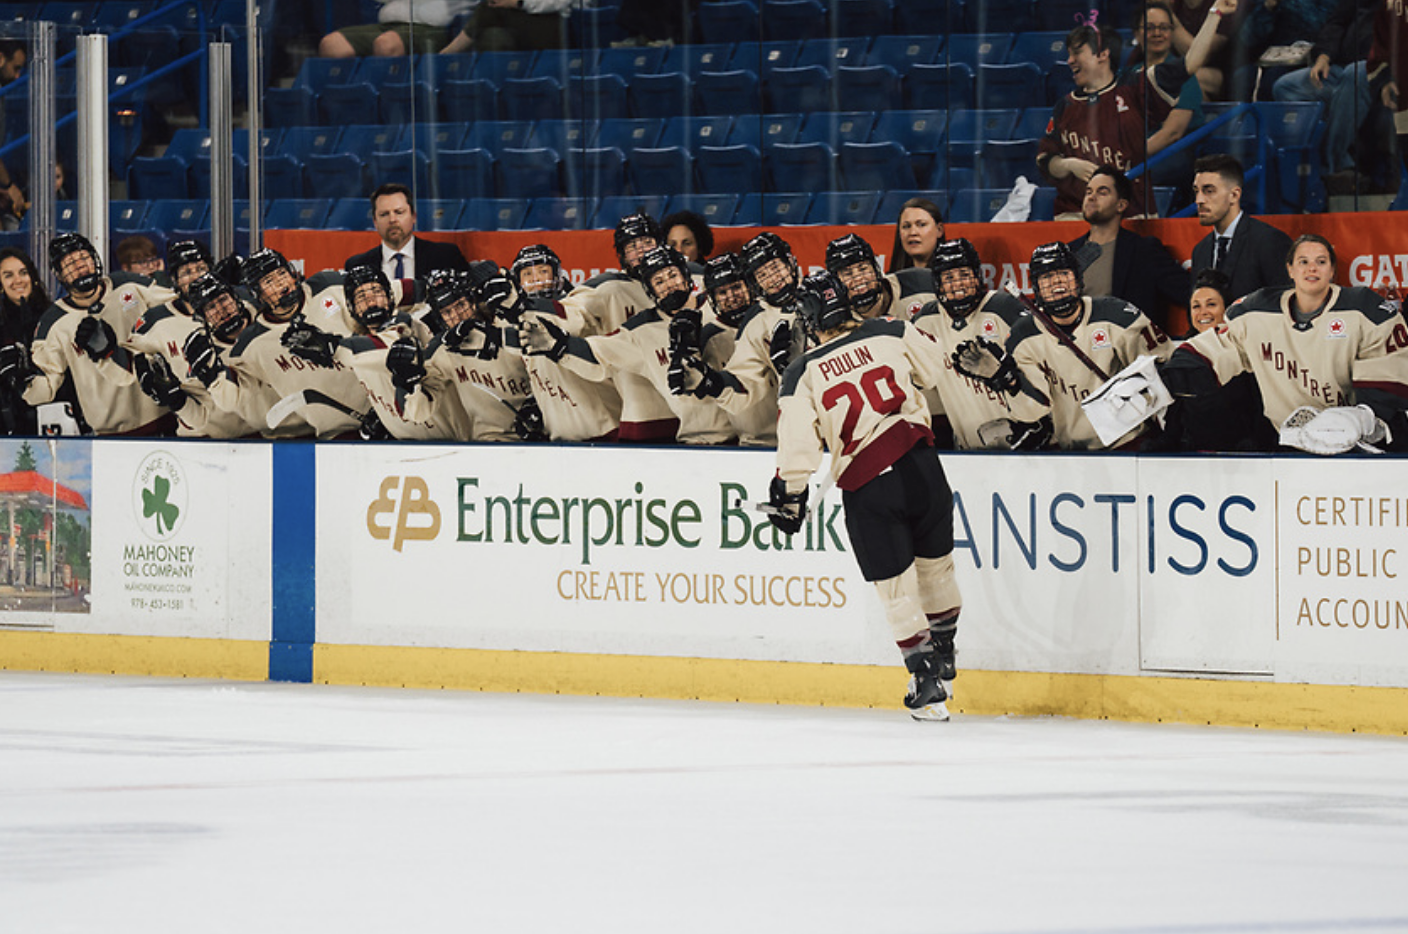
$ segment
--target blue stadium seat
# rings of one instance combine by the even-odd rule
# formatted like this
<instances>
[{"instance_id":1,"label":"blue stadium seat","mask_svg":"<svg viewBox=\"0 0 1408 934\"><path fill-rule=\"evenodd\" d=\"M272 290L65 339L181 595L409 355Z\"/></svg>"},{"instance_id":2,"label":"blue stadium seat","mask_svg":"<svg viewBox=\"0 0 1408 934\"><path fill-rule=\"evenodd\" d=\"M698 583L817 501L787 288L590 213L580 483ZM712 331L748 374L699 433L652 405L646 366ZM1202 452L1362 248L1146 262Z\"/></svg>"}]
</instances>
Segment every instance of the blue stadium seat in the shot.
<instances>
[{"instance_id":1,"label":"blue stadium seat","mask_svg":"<svg viewBox=\"0 0 1408 934\"><path fill-rule=\"evenodd\" d=\"M486 231L522 229L528 205L520 199L500 199L480 198L467 202L458 223L461 229Z\"/></svg>"},{"instance_id":2,"label":"blue stadium seat","mask_svg":"<svg viewBox=\"0 0 1408 934\"><path fill-rule=\"evenodd\" d=\"M951 205L957 193L978 188L976 169L969 167L960 167L936 163L934 172L925 184L929 190L946 192L947 202Z\"/></svg>"},{"instance_id":3,"label":"blue stadium seat","mask_svg":"<svg viewBox=\"0 0 1408 934\"><path fill-rule=\"evenodd\" d=\"M195 198L211 198L211 159L207 154L192 160L188 172L190 195ZM248 160L237 151L232 154L231 164L232 174L231 184L234 192L247 191L249 182L248 173Z\"/></svg>"},{"instance_id":4,"label":"blue stadium seat","mask_svg":"<svg viewBox=\"0 0 1408 934\"><path fill-rule=\"evenodd\" d=\"M333 152L342 152L350 154L365 162L373 152L393 150L403 128L378 125L345 126L339 140L338 148Z\"/></svg>"},{"instance_id":5,"label":"blue stadium seat","mask_svg":"<svg viewBox=\"0 0 1408 934\"><path fill-rule=\"evenodd\" d=\"M1035 106L1026 108L1022 111L1012 132L1013 137L1018 139L1037 138L1044 136L1053 112L1049 106Z\"/></svg>"},{"instance_id":6,"label":"blue stadium seat","mask_svg":"<svg viewBox=\"0 0 1408 934\"><path fill-rule=\"evenodd\" d=\"M416 201L416 225L418 229L430 231L443 231L459 229L458 225L463 209L463 201L456 199L424 199Z\"/></svg>"},{"instance_id":7,"label":"blue stadium seat","mask_svg":"<svg viewBox=\"0 0 1408 934\"><path fill-rule=\"evenodd\" d=\"M1052 186L1039 185L1032 197L1029 220L1034 221L1050 221L1054 219L1054 209L1057 191Z\"/></svg>"},{"instance_id":8,"label":"blue stadium seat","mask_svg":"<svg viewBox=\"0 0 1408 934\"><path fill-rule=\"evenodd\" d=\"M363 160L357 156L346 152L323 155L309 155L304 161L304 190L306 197L314 199L330 199L364 196L368 190L365 184Z\"/></svg>"},{"instance_id":9,"label":"blue stadium seat","mask_svg":"<svg viewBox=\"0 0 1408 934\"><path fill-rule=\"evenodd\" d=\"M954 0L903 0L895 6L895 24L897 34L914 36L945 35L958 32L962 29L964 3Z\"/></svg>"},{"instance_id":10,"label":"blue stadium seat","mask_svg":"<svg viewBox=\"0 0 1408 934\"><path fill-rule=\"evenodd\" d=\"M702 145L725 145L734 122L733 116L673 116L666 120L657 144L659 147L680 146L690 150Z\"/></svg>"},{"instance_id":11,"label":"blue stadium seat","mask_svg":"<svg viewBox=\"0 0 1408 934\"><path fill-rule=\"evenodd\" d=\"M532 148L507 148L500 151L496 167L499 182L498 191L502 197L531 199L538 198L557 198L563 195L561 176L561 157L556 150L542 147Z\"/></svg>"},{"instance_id":12,"label":"blue stadium seat","mask_svg":"<svg viewBox=\"0 0 1408 934\"><path fill-rule=\"evenodd\" d=\"M356 123L363 123L370 117L377 116L376 105L378 93L371 83L362 82L344 85L328 85L317 94L320 121L326 126L345 126Z\"/></svg>"},{"instance_id":13,"label":"blue stadium seat","mask_svg":"<svg viewBox=\"0 0 1408 934\"><path fill-rule=\"evenodd\" d=\"M891 0L832 0L833 31L839 36L883 36L892 33L895 3Z\"/></svg>"},{"instance_id":14,"label":"blue stadium seat","mask_svg":"<svg viewBox=\"0 0 1408 934\"><path fill-rule=\"evenodd\" d=\"M1052 67L1047 73L1046 80L1048 103L1053 105L1060 99L1074 90L1075 86L1073 77L1068 66L1063 63Z\"/></svg>"},{"instance_id":15,"label":"blue stadium seat","mask_svg":"<svg viewBox=\"0 0 1408 934\"><path fill-rule=\"evenodd\" d=\"M548 77L512 78L504 80L500 85L500 100L502 111L514 120L561 120L565 115L565 111L562 85L556 79Z\"/></svg>"},{"instance_id":16,"label":"blue stadium seat","mask_svg":"<svg viewBox=\"0 0 1408 934\"><path fill-rule=\"evenodd\" d=\"M688 150L678 145L659 148L640 148L632 152L629 161L629 172L632 190L639 194L665 196L694 189L694 173L693 160Z\"/></svg>"},{"instance_id":17,"label":"blue stadium seat","mask_svg":"<svg viewBox=\"0 0 1408 934\"><path fill-rule=\"evenodd\" d=\"M1030 62L1004 65L979 65L976 75L976 103L981 108L1021 108L1046 104L1046 95L1043 72Z\"/></svg>"},{"instance_id":18,"label":"blue stadium seat","mask_svg":"<svg viewBox=\"0 0 1408 934\"><path fill-rule=\"evenodd\" d=\"M827 35L829 27L826 7L817 0L762 0L761 14L762 26L762 38L766 40L805 40Z\"/></svg>"},{"instance_id":19,"label":"blue stadium seat","mask_svg":"<svg viewBox=\"0 0 1408 934\"><path fill-rule=\"evenodd\" d=\"M596 129L594 125L590 125L574 120L545 120L536 122L524 148L552 148L561 156L569 150L584 148Z\"/></svg>"},{"instance_id":20,"label":"blue stadium seat","mask_svg":"<svg viewBox=\"0 0 1408 934\"><path fill-rule=\"evenodd\" d=\"M328 228L337 230L368 231L374 229L371 204L367 198L345 198L335 201L327 220ZM419 222L419 208L417 212Z\"/></svg>"},{"instance_id":21,"label":"blue stadium seat","mask_svg":"<svg viewBox=\"0 0 1408 934\"><path fill-rule=\"evenodd\" d=\"M415 79L429 83L433 87L439 90L447 81L467 80L471 78L476 56L470 53L419 55Z\"/></svg>"},{"instance_id":22,"label":"blue stadium seat","mask_svg":"<svg viewBox=\"0 0 1408 934\"><path fill-rule=\"evenodd\" d=\"M359 59L354 81L368 83L381 90L388 84L409 82L414 79L410 59L400 56L367 56Z\"/></svg>"},{"instance_id":23,"label":"blue stadium seat","mask_svg":"<svg viewBox=\"0 0 1408 934\"><path fill-rule=\"evenodd\" d=\"M502 87L505 80L525 78L530 74L537 52L484 52L476 54L471 76L491 81L498 87Z\"/></svg>"},{"instance_id":24,"label":"blue stadium seat","mask_svg":"<svg viewBox=\"0 0 1408 934\"><path fill-rule=\"evenodd\" d=\"M648 148L656 146L664 127L664 120L652 118L622 118L602 120L598 126L596 134L591 140L592 146L614 146L628 153L637 148Z\"/></svg>"},{"instance_id":25,"label":"blue stadium seat","mask_svg":"<svg viewBox=\"0 0 1408 934\"><path fill-rule=\"evenodd\" d=\"M402 127L390 149L395 150L413 149L433 155L444 149L461 149L468 129L466 125L457 123L417 123Z\"/></svg>"},{"instance_id":26,"label":"blue stadium seat","mask_svg":"<svg viewBox=\"0 0 1408 934\"><path fill-rule=\"evenodd\" d=\"M835 93L837 109L844 111L858 111L865 110L877 113L901 108L903 99L902 88L898 71L889 65L880 64L864 66L838 66L835 70Z\"/></svg>"},{"instance_id":27,"label":"blue stadium seat","mask_svg":"<svg viewBox=\"0 0 1408 934\"><path fill-rule=\"evenodd\" d=\"M689 78L682 71L669 71L656 74L638 74L631 80L628 93L631 114L636 117L665 119L691 112L692 87Z\"/></svg>"},{"instance_id":28,"label":"blue stadium seat","mask_svg":"<svg viewBox=\"0 0 1408 934\"><path fill-rule=\"evenodd\" d=\"M757 192L762 186L763 176L761 155L758 148L749 145L713 146L705 145L694 150L696 173L701 191L713 194Z\"/></svg>"},{"instance_id":29,"label":"blue stadium seat","mask_svg":"<svg viewBox=\"0 0 1408 934\"><path fill-rule=\"evenodd\" d=\"M441 115L445 121L455 123L468 123L497 120L499 112L497 87L490 80L472 79L448 80L436 86Z\"/></svg>"},{"instance_id":30,"label":"blue stadium seat","mask_svg":"<svg viewBox=\"0 0 1408 934\"><path fill-rule=\"evenodd\" d=\"M766 110L773 113L803 113L833 109L832 77L828 70L819 66L805 66L797 68L779 68L774 70L764 87Z\"/></svg>"},{"instance_id":31,"label":"blue stadium seat","mask_svg":"<svg viewBox=\"0 0 1408 934\"><path fill-rule=\"evenodd\" d=\"M715 44L761 39L758 8L747 0L720 0L700 4L697 13L697 20L701 37L705 43Z\"/></svg>"},{"instance_id":32,"label":"blue stadium seat","mask_svg":"<svg viewBox=\"0 0 1408 934\"><path fill-rule=\"evenodd\" d=\"M1067 60L1066 36L1069 30L1033 31L1018 34L1010 51L1007 59L1009 63L1029 62L1035 64L1044 74L1057 65L1064 66Z\"/></svg>"},{"instance_id":33,"label":"blue stadium seat","mask_svg":"<svg viewBox=\"0 0 1408 934\"><path fill-rule=\"evenodd\" d=\"M573 4L568 21L568 36L570 45L574 48L606 48L618 41L628 38L626 30L617 22L619 8L614 6L587 6L580 4Z\"/></svg>"},{"instance_id":34,"label":"blue stadium seat","mask_svg":"<svg viewBox=\"0 0 1408 934\"><path fill-rule=\"evenodd\" d=\"M677 45L669 47L657 71L661 73L676 71L692 76L702 71L719 71L728 69L730 60L736 54L737 44L742 37L730 37L724 42Z\"/></svg>"},{"instance_id":35,"label":"blue stadium seat","mask_svg":"<svg viewBox=\"0 0 1408 934\"><path fill-rule=\"evenodd\" d=\"M526 77L552 77L562 86L566 86L571 78L597 73L598 50L594 49L549 50L540 52Z\"/></svg>"},{"instance_id":36,"label":"blue stadium seat","mask_svg":"<svg viewBox=\"0 0 1408 934\"><path fill-rule=\"evenodd\" d=\"M993 32L994 33L949 36L946 48L946 55L949 61L967 64L974 68L981 64L997 64L1006 61L1009 52L1015 41L1015 35L1011 33Z\"/></svg>"},{"instance_id":37,"label":"blue stadium seat","mask_svg":"<svg viewBox=\"0 0 1408 934\"><path fill-rule=\"evenodd\" d=\"M301 163L307 156L315 154L328 154L337 150L340 135L342 131L341 127L332 128L313 126L287 128L281 138L277 152L292 157Z\"/></svg>"},{"instance_id":38,"label":"blue stadium seat","mask_svg":"<svg viewBox=\"0 0 1408 934\"><path fill-rule=\"evenodd\" d=\"M75 201L64 201L56 203L55 210L55 230L77 231L78 227L78 207ZM201 202L180 201L175 203L183 205L201 205Z\"/></svg>"},{"instance_id":39,"label":"blue stadium seat","mask_svg":"<svg viewBox=\"0 0 1408 934\"><path fill-rule=\"evenodd\" d=\"M129 197L140 200L149 200L173 198L178 200L189 197L188 165L184 160L176 156L167 155L159 157L135 157L129 163L127 179Z\"/></svg>"},{"instance_id":40,"label":"blue stadium seat","mask_svg":"<svg viewBox=\"0 0 1408 934\"><path fill-rule=\"evenodd\" d=\"M638 74L654 74L659 72L666 56L666 49L662 47L648 47L602 49L597 65L597 72L601 74L617 74L628 81Z\"/></svg>"},{"instance_id":41,"label":"blue stadium seat","mask_svg":"<svg viewBox=\"0 0 1408 934\"><path fill-rule=\"evenodd\" d=\"M793 192L781 193L750 191L743 195L736 210L734 224L741 226L798 226L806 223L806 216L812 197L809 193Z\"/></svg>"},{"instance_id":42,"label":"blue stadium seat","mask_svg":"<svg viewBox=\"0 0 1408 934\"><path fill-rule=\"evenodd\" d=\"M950 142L963 141L1009 140L1020 112L1010 109L999 109L972 110L951 114L948 123L948 135Z\"/></svg>"},{"instance_id":43,"label":"blue stadium seat","mask_svg":"<svg viewBox=\"0 0 1408 934\"><path fill-rule=\"evenodd\" d=\"M735 194L678 194L670 199L667 211L661 214L683 211L691 211L703 217L712 226L726 226L732 224L740 196Z\"/></svg>"},{"instance_id":44,"label":"blue stadium seat","mask_svg":"<svg viewBox=\"0 0 1408 934\"><path fill-rule=\"evenodd\" d=\"M590 199L568 198L550 198L544 197L533 200L523 221L523 228L533 230L573 230L588 229L595 214L596 203Z\"/></svg>"},{"instance_id":45,"label":"blue stadium seat","mask_svg":"<svg viewBox=\"0 0 1408 934\"><path fill-rule=\"evenodd\" d=\"M534 127L530 121L494 121L470 124L463 143L465 149L482 148L496 155L505 148L526 148Z\"/></svg>"},{"instance_id":46,"label":"blue stadium seat","mask_svg":"<svg viewBox=\"0 0 1408 934\"><path fill-rule=\"evenodd\" d=\"M944 37L940 35L883 35L876 37L862 64L869 65L883 64L891 66L903 76L914 64L932 64L940 60L940 54L944 44Z\"/></svg>"},{"instance_id":47,"label":"blue stadium seat","mask_svg":"<svg viewBox=\"0 0 1408 934\"><path fill-rule=\"evenodd\" d=\"M709 115L757 113L761 110L761 93L756 73L745 68L719 72L702 72L695 76L694 84L696 112Z\"/></svg>"},{"instance_id":48,"label":"blue stadium seat","mask_svg":"<svg viewBox=\"0 0 1408 934\"><path fill-rule=\"evenodd\" d=\"M701 68L700 71L723 70L748 70L766 79L775 68L794 66L802 48L802 42L789 40L764 42L747 41L734 44L732 53L728 59L726 67L718 68Z\"/></svg>"},{"instance_id":49,"label":"blue stadium seat","mask_svg":"<svg viewBox=\"0 0 1408 934\"><path fill-rule=\"evenodd\" d=\"M380 92L377 97L380 123L398 125L424 121L435 121L438 117L438 106L436 97L428 83L420 82L389 82L379 86Z\"/></svg>"},{"instance_id":50,"label":"blue stadium seat","mask_svg":"<svg viewBox=\"0 0 1408 934\"><path fill-rule=\"evenodd\" d=\"M931 174L937 155L942 149L946 138L947 114L944 110L912 111L885 112L880 115L870 138L870 142L896 142L909 153L912 167L916 178L926 178Z\"/></svg>"},{"instance_id":51,"label":"blue stadium seat","mask_svg":"<svg viewBox=\"0 0 1408 934\"><path fill-rule=\"evenodd\" d=\"M330 85L345 85L354 80L354 76L361 60L357 58L315 58L304 59L294 81L295 85L307 88L317 94Z\"/></svg>"},{"instance_id":52,"label":"blue stadium seat","mask_svg":"<svg viewBox=\"0 0 1408 934\"><path fill-rule=\"evenodd\" d=\"M271 202L265 217L265 225L270 229L295 229L318 230L326 229L333 203L333 199L300 199Z\"/></svg>"},{"instance_id":53,"label":"blue stadium seat","mask_svg":"<svg viewBox=\"0 0 1408 934\"><path fill-rule=\"evenodd\" d=\"M804 221L809 224L849 225L868 225L874 221L880 197L879 190L871 191L829 191L817 193L813 196Z\"/></svg>"},{"instance_id":54,"label":"blue stadium seat","mask_svg":"<svg viewBox=\"0 0 1408 934\"><path fill-rule=\"evenodd\" d=\"M1041 179L1036 165L1037 139L1021 140L989 140L984 142L979 151L978 165L979 171L979 184L987 188L1006 188L1010 190L1018 176L1024 176L1029 181L1041 184Z\"/></svg>"},{"instance_id":55,"label":"blue stadium seat","mask_svg":"<svg viewBox=\"0 0 1408 934\"><path fill-rule=\"evenodd\" d=\"M839 146L838 161L843 189L851 191L883 191L893 188L916 188L917 182L908 151L898 143L892 142L845 142Z\"/></svg>"},{"instance_id":56,"label":"blue stadium seat","mask_svg":"<svg viewBox=\"0 0 1408 934\"><path fill-rule=\"evenodd\" d=\"M626 190L626 155L617 147L597 147L573 151L570 163L573 167L568 186L568 191L593 200L623 194Z\"/></svg>"},{"instance_id":57,"label":"blue stadium seat","mask_svg":"<svg viewBox=\"0 0 1408 934\"><path fill-rule=\"evenodd\" d=\"M663 195L622 195L599 199L596 212L591 222L592 228L609 229L614 228L622 218L641 210L645 211L653 217L663 217L667 212L668 198Z\"/></svg>"},{"instance_id":58,"label":"blue stadium seat","mask_svg":"<svg viewBox=\"0 0 1408 934\"><path fill-rule=\"evenodd\" d=\"M780 190L828 191L838 189L835 151L826 143L805 143L785 144L779 143L767 147L764 151L764 162L771 189Z\"/></svg>"},{"instance_id":59,"label":"blue stadium seat","mask_svg":"<svg viewBox=\"0 0 1408 934\"><path fill-rule=\"evenodd\" d=\"M265 90L263 101L263 114L266 126L285 127L306 126L317 122L317 102L314 93L307 88L298 86L272 87Z\"/></svg>"},{"instance_id":60,"label":"blue stadium seat","mask_svg":"<svg viewBox=\"0 0 1408 934\"><path fill-rule=\"evenodd\" d=\"M872 40L866 36L852 36L850 37L832 37L811 39L804 42L795 58L789 65L795 67L818 65L830 71L841 65L858 66L865 64Z\"/></svg>"},{"instance_id":61,"label":"blue stadium seat","mask_svg":"<svg viewBox=\"0 0 1408 934\"><path fill-rule=\"evenodd\" d=\"M111 32L122 28L153 11L156 5L152 0L109 0L98 5L93 17L87 24L103 32Z\"/></svg>"},{"instance_id":62,"label":"blue stadium seat","mask_svg":"<svg viewBox=\"0 0 1408 934\"><path fill-rule=\"evenodd\" d=\"M366 177L378 184L397 183L407 186L417 197L426 198L431 194L430 157L426 152L412 150L373 152L366 162Z\"/></svg>"},{"instance_id":63,"label":"blue stadium seat","mask_svg":"<svg viewBox=\"0 0 1408 934\"><path fill-rule=\"evenodd\" d=\"M463 200L489 198L495 196L494 156L485 148L472 148L460 150L442 150L437 155L439 192L442 198L455 198Z\"/></svg>"},{"instance_id":64,"label":"blue stadium seat","mask_svg":"<svg viewBox=\"0 0 1408 934\"><path fill-rule=\"evenodd\" d=\"M876 223L897 223L906 201L917 198L928 200L937 205L946 216L946 208L947 198L943 192L934 192L915 189L892 189L884 191L876 211L875 219Z\"/></svg>"},{"instance_id":65,"label":"blue stadium seat","mask_svg":"<svg viewBox=\"0 0 1408 934\"><path fill-rule=\"evenodd\" d=\"M572 78L567 89L567 109L576 118L595 122L600 120L625 118L630 116L627 83L621 76L608 74Z\"/></svg>"},{"instance_id":66,"label":"blue stadium seat","mask_svg":"<svg viewBox=\"0 0 1408 934\"><path fill-rule=\"evenodd\" d=\"M973 70L969 65L941 63L930 65L915 64L903 78L903 102L906 110L942 110L953 111L975 107L975 84Z\"/></svg>"},{"instance_id":67,"label":"blue stadium seat","mask_svg":"<svg viewBox=\"0 0 1408 934\"><path fill-rule=\"evenodd\" d=\"M162 198L152 202L145 219L145 227L163 231L209 229L209 201L169 199Z\"/></svg>"},{"instance_id":68,"label":"blue stadium seat","mask_svg":"<svg viewBox=\"0 0 1408 934\"><path fill-rule=\"evenodd\" d=\"M182 128L176 130L164 152L164 156L177 158L188 164L197 157L208 154L210 146L210 135L208 130L193 128Z\"/></svg>"},{"instance_id":69,"label":"blue stadium seat","mask_svg":"<svg viewBox=\"0 0 1408 934\"><path fill-rule=\"evenodd\" d=\"M750 145L763 149L777 143L795 143L804 120L804 114L768 114L758 115L746 114L735 118L725 142L726 145Z\"/></svg>"},{"instance_id":70,"label":"blue stadium seat","mask_svg":"<svg viewBox=\"0 0 1408 934\"><path fill-rule=\"evenodd\" d=\"M993 217L1005 204L1009 193L1009 189L990 189L970 188L950 191L949 210L947 220L952 223L983 223L991 221Z\"/></svg>"},{"instance_id":71,"label":"blue stadium seat","mask_svg":"<svg viewBox=\"0 0 1408 934\"><path fill-rule=\"evenodd\" d=\"M138 230L144 227L146 217L150 207L150 202L143 200L114 200L110 202L109 211L110 223L113 228L123 230Z\"/></svg>"},{"instance_id":72,"label":"blue stadium seat","mask_svg":"<svg viewBox=\"0 0 1408 934\"><path fill-rule=\"evenodd\" d=\"M792 142L823 142L835 148L846 142L864 143L869 140L876 121L875 112L871 110L847 112L819 112L806 115L801 128Z\"/></svg>"}]
</instances>

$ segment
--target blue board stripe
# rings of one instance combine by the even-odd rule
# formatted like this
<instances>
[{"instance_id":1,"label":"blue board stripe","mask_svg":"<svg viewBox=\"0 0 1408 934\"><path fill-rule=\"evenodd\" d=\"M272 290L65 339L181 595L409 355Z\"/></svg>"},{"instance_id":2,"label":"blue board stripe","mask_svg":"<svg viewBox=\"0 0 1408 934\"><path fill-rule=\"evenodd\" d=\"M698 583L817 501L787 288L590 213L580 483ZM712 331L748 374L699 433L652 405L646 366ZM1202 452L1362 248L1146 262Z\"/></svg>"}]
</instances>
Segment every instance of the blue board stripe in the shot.
<instances>
[{"instance_id":1,"label":"blue board stripe","mask_svg":"<svg viewBox=\"0 0 1408 934\"><path fill-rule=\"evenodd\" d=\"M315 640L316 526L316 447L315 443L283 441L272 445L272 518L271 541L272 582L272 637L269 660L269 680L274 681L312 682L312 648Z\"/></svg>"}]
</instances>

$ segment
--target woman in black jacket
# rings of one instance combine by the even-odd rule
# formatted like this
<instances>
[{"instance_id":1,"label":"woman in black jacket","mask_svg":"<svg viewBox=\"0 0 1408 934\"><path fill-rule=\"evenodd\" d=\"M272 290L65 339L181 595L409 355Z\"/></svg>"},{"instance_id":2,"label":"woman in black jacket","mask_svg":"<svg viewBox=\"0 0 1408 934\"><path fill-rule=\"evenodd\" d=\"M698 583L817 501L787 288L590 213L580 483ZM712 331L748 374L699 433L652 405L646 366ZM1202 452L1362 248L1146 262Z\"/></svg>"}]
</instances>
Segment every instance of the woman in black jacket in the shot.
<instances>
[{"instance_id":1,"label":"woman in black jacket","mask_svg":"<svg viewBox=\"0 0 1408 934\"><path fill-rule=\"evenodd\" d=\"M0 249L0 356L11 357L22 353L22 359L27 361L29 348L33 340L38 322L51 303L34 263L24 251L11 247ZM24 385L19 379L2 379L0 383L0 433L7 435L36 435L36 422L34 410L20 396Z\"/></svg>"}]
</instances>

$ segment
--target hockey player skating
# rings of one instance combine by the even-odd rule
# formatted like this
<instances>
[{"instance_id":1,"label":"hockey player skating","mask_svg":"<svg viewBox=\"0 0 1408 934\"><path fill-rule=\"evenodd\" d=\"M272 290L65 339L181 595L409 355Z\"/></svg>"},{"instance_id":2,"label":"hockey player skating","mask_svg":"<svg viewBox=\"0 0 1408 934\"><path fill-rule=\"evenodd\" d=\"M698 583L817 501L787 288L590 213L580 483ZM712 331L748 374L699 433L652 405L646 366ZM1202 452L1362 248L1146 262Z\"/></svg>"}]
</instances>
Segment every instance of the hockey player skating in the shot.
<instances>
[{"instance_id":1,"label":"hockey player skating","mask_svg":"<svg viewBox=\"0 0 1408 934\"><path fill-rule=\"evenodd\" d=\"M885 318L861 320L839 280L827 272L807 278L800 314L819 345L790 366L781 383L777 472L770 486L770 521L785 534L796 534L806 520L809 478L821 463L824 447L831 451L831 472L843 493L847 531L864 579L875 583L889 625L912 678L904 702L916 720L947 720L946 703L957 671L954 644L961 602L953 567L953 496L933 447L928 410L916 386L933 386L946 365L940 346L908 322Z\"/></svg>"},{"instance_id":2,"label":"hockey player skating","mask_svg":"<svg viewBox=\"0 0 1408 934\"><path fill-rule=\"evenodd\" d=\"M938 243L930 264L938 298L925 306L912 320L915 326L936 340L945 353L951 354L964 342L978 337L1004 345L1014 324L1025 314L1021 301L1005 292L989 290L983 281L980 256L968 239L956 239ZM1007 394L955 370L950 362L937 386L924 394L933 414L945 420L952 433L954 446L960 449L1010 449L1013 432Z\"/></svg>"}]
</instances>

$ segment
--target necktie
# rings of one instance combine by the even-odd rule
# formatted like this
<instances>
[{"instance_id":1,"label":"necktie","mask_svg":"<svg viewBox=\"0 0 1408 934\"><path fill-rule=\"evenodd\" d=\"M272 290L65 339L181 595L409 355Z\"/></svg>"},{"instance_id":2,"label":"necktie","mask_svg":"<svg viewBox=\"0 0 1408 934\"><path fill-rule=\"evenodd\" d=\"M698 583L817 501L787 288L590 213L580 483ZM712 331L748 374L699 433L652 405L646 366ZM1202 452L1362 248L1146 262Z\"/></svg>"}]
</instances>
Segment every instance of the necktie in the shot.
<instances>
[{"instance_id":1,"label":"necktie","mask_svg":"<svg viewBox=\"0 0 1408 934\"><path fill-rule=\"evenodd\" d=\"M1215 241L1214 268L1219 271L1223 272L1228 250L1228 242L1229 238L1222 236L1217 236Z\"/></svg>"},{"instance_id":2,"label":"necktie","mask_svg":"<svg viewBox=\"0 0 1408 934\"><path fill-rule=\"evenodd\" d=\"M399 279L404 279L404 255L398 252L392 256L395 262L394 273L394 278Z\"/></svg>"}]
</instances>

